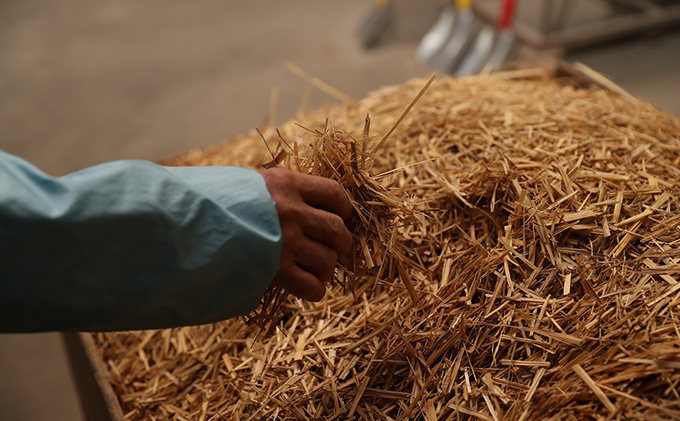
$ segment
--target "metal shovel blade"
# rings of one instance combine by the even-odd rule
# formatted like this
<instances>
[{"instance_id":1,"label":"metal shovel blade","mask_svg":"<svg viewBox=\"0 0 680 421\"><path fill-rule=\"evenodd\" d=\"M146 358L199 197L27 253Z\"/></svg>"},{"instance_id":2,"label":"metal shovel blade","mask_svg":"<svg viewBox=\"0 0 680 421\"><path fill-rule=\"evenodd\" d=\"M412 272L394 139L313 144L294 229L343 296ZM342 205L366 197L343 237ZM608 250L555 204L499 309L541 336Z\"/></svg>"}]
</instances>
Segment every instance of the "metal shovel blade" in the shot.
<instances>
[{"instance_id":1,"label":"metal shovel blade","mask_svg":"<svg viewBox=\"0 0 680 421\"><path fill-rule=\"evenodd\" d=\"M439 54L434 57L429 63L447 73L452 73L455 69L460 61L465 55L474 40L476 35L479 30L479 23L474 13L470 9L459 12L456 22L452 37L448 41Z\"/></svg>"},{"instance_id":2,"label":"metal shovel blade","mask_svg":"<svg viewBox=\"0 0 680 421\"><path fill-rule=\"evenodd\" d=\"M382 1L376 0L365 14L359 24L357 32L362 44L363 48L369 49L377 45L382 35L385 33L391 22L391 15L390 2L384 0Z\"/></svg>"},{"instance_id":3,"label":"metal shovel blade","mask_svg":"<svg viewBox=\"0 0 680 421\"><path fill-rule=\"evenodd\" d=\"M488 61L484 67L485 68L491 71L495 71L501 68L504 63L512 54L515 44L515 34L513 30L509 28L500 32L493 51L490 56Z\"/></svg>"},{"instance_id":4,"label":"metal shovel blade","mask_svg":"<svg viewBox=\"0 0 680 421\"><path fill-rule=\"evenodd\" d=\"M419 62L428 63L441 51L450 38L455 26L457 18L457 14L455 9L451 4L444 7L435 25L428 31L419 44L416 53L416 58Z\"/></svg>"},{"instance_id":5,"label":"metal shovel blade","mask_svg":"<svg viewBox=\"0 0 680 421\"><path fill-rule=\"evenodd\" d=\"M460 66L455 72L455 76L463 76L473 74L478 72L483 68L490 56L493 50L496 37L496 29L487 25L480 32L470 52Z\"/></svg>"}]
</instances>

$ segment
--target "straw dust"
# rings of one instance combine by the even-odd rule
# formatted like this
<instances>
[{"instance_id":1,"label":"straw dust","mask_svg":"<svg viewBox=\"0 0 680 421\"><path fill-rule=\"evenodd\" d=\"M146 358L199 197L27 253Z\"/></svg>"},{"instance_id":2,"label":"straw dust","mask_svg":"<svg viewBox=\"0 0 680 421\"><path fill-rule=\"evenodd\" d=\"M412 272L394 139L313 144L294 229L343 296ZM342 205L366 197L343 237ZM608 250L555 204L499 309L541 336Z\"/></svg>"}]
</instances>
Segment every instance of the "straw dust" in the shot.
<instances>
[{"instance_id":1,"label":"straw dust","mask_svg":"<svg viewBox=\"0 0 680 421\"><path fill-rule=\"evenodd\" d=\"M287 298L277 312L278 327L261 336L259 327L236 319L212 325L158 331L94 334L127 419L224 420L393 420L678 419L680 415L680 282L680 120L645 103L598 89L583 89L564 85L531 71L478 77L437 80L384 144L372 154L377 138L364 136L365 115L371 113L371 133L384 134L421 88L422 79L383 89L356 103L310 113L280 127L263 131L273 151L281 144L280 164L301 171L317 171L322 161L329 177L341 179L361 216L355 223L355 266L340 267L327 297L316 305ZM256 132L229 144L191 152L174 160L174 165L236 165L257 168L272 158ZM344 160L331 156L338 151L348 152Z\"/></svg>"}]
</instances>

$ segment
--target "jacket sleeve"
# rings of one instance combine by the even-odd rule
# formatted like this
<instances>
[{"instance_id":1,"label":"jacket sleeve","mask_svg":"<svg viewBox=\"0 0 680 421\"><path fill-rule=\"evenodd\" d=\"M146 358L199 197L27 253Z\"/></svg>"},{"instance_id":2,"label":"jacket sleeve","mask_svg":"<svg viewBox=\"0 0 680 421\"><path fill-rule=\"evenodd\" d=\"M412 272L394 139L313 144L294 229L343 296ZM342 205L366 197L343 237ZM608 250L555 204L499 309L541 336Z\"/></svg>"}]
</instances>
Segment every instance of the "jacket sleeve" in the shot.
<instances>
[{"instance_id":1,"label":"jacket sleeve","mask_svg":"<svg viewBox=\"0 0 680 421\"><path fill-rule=\"evenodd\" d=\"M256 306L278 269L282 247L282 237L275 205L260 174L244 168L228 167L163 167L144 161L119 161L93 167L61 177L51 177L18 158L0 151L0 332L75 331L101 331L161 328L209 323L248 313Z\"/></svg>"}]
</instances>

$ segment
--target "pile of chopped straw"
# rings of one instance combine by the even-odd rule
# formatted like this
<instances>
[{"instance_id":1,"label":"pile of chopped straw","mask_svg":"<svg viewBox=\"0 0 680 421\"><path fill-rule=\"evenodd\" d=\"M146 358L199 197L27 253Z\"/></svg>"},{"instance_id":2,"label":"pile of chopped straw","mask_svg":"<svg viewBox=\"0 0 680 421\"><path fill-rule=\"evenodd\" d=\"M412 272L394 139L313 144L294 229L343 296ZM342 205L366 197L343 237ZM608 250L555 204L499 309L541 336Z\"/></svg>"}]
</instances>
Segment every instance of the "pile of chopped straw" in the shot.
<instances>
[{"instance_id":1,"label":"pile of chopped straw","mask_svg":"<svg viewBox=\"0 0 680 421\"><path fill-rule=\"evenodd\" d=\"M336 272L337 281L322 302L313 304L287 298L277 310L276 327L263 333L257 325L238 320L184 329L95 335L123 410L131 420L392 420L679 419L680 406L680 120L641 101L604 90L572 87L528 71L467 78L436 80L382 146L373 134L384 135L422 87L422 79L383 89L361 101L300 116L296 122L263 132L279 165L340 179L360 214L355 221L355 256ZM229 144L191 152L173 162L178 165L236 165L258 167L273 160L258 133ZM371 113L370 134L364 130L366 113Z\"/></svg>"}]
</instances>

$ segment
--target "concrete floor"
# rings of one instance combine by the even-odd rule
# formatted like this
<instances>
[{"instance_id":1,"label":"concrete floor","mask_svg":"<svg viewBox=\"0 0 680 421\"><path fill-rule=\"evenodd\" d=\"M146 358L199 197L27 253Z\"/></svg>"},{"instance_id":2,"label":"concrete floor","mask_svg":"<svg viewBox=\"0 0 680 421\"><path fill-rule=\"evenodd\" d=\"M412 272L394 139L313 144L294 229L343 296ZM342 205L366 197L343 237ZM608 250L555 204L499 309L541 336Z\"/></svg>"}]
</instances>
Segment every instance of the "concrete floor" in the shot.
<instances>
[{"instance_id":1,"label":"concrete floor","mask_svg":"<svg viewBox=\"0 0 680 421\"><path fill-rule=\"evenodd\" d=\"M257 127L268 115L271 88L278 87L277 122L295 115L306 84L284 70L288 60L358 99L374 88L429 74L431 70L412 61L415 44L437 14L431 3L413 0L395 1L399 17L387 42L369 53L361 49L354 32L369 0L346 0L341 2L208 0L172 6L161 0L101 2L29 0L0 3L0 148L25 158L51 174L59 175L105 161L129 158L159 160L195 147L210 145ZM57 333L34 335L0 335L0 420L82 420ZM680 115L680 34L676 32L600 48L572 55L569 59L583 62L604 73L630 91ZM314 92L311 107L330 100Z\"/></svg>"},{"instance_id":2,"label":"concrete floor","mask_svg":"<svg viewBox=\"0 0 680 421\"><path fill-rule=\"evenodd\" d=\"M25 157L50 173L60 174L109 160L128 158L157 159L185 151L190 147L209 145L258 126L267 115L271 88L279 87L278 121L293 116L306 85L283 67L288 60L356 98L381 85L397 83L419 74L408 45L394 42L367 55L354 39L354 30L367 2L363 0L346 0L342 2L311 2L299 0L257 2L205 0L198 6L169 7L163 0L109 2L97 5L80 0L55 3L44 0L34 0L0 5L0 96L0 145L7 151ZM318 105L325 98L316 92L312 103Z\"/></svg>"}]
</instances>

